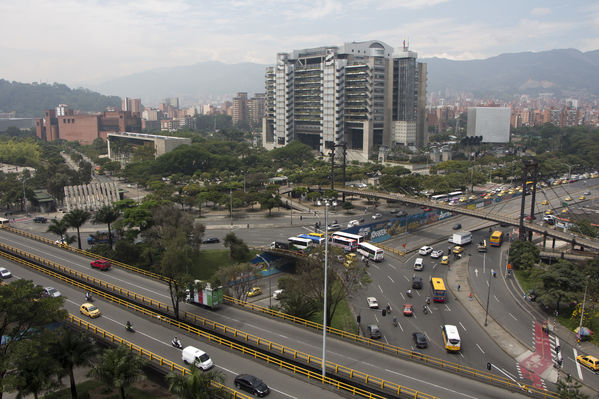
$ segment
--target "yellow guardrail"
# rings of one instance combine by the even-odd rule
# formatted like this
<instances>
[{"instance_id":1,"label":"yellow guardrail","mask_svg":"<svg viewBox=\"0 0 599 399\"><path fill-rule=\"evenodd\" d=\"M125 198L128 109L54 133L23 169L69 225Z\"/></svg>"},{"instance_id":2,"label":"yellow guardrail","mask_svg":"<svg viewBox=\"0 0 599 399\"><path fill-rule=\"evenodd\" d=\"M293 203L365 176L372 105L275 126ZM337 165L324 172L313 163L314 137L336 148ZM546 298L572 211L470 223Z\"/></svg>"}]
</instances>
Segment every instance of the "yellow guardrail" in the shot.
<instances>
[{"instance_id":1,"label":"yellow guardrail","mask_svg":"<svg viewBox=\"0 0 599 399\"><path fill-rule=\"evenodd\" d=\"M459 374L474 378L480 381L513 390L521 390L520 386L509 379L466 366L426 355L407 349L366 338L343 330L327 327L328 334L359 343L378 350L400 356L406 359L416 360L427 365L447 370ZM322 362L318 358L279 344L188 312L184 312L183 316L186 320L190 320L194 323L221 333L235 337L242 337L246 341L283 355L292 355L294 359L302 360L307 364L316 363L320 366ZM77 272L26 252L0 243L0 249L4 249L17 252L21 255L48 265L75 276L83 276L89 282L105 287L109 287L111 291L154 307L162 311L171 312L172 307L144 296ZM236 299L223 294L224 301L263 314L269 315L307 327L322 331L322 324L297 317L265 307ZM357 376L364 377L364 381L375 381L380 380L383 387L388 382L358 371L327 362L327 369L339 370L349 376ZM536 397L559 399L554 393L527 386L527 392ZM102 291L90 289L94 293L104 296ZM20 234L20 230L9 228L15 231ZM126 304L130 303L118 300Z\"/></svg>"},{"instance_id":2,"label":"yellow guardrail","mask_svg":"<svg viewBox=\"0 0 599 399\"><path fill-rule=\"evenodd\" d=\"M70 323L95 335L100 337L104 340L113 343L126 346L131 352L135 352L139 356L159 365L160 367L168 369L173 372L178 372L184 376L190 374L190 370L165 358L143 348L124 339L72 314L68 314L67 319ZM251 399L252 397L236 391L216 381L212 380L211 385L221 390L229 397L235 399Z\"/></svg>"},{"instance_id":3,"label":"yellow guardrail","mask_svg":"<svg viewBox=\"0 0 599 399\"><path fill-rule=\"evenodd\" d=\"M513 390L521 390L520 386L516 383L508 379L473 368L441 359L426 355L380 341L357 335L353 333L331 327L327 327L327 333L331 335L362 344L375 349L413 360L417 360L428 365L471 377L481 381ZM322 324L297 317L265 307L237 299L223 294L224 301L234 305L240 306L249 309L253 311L272 316L307 327L322 331ZM559 399L559 396L552 392L546 391L532 387L526 387L528 393L532 394L536 397Z\"/></svg>"},{"instance_id":4,"label":"yellow guardrail","mask_svg":"<svg viewBox=\"0 0 599 399\"><path fill-rule=\"evenodd\" d=\"M113 302L139 312L154 319L164 322L219 344L273 364L290 371L301 374L311 379L316 379L323 383L365 398L384 398L384 397L328 377L322 378L322 375L262 353L259 351L214 335L187 324L112 295L53 271L37 265L10 254L3 252L1 254L9 259L49 275L77 287L82 288ZM282 356L287 356L291 359L301 361L309 365L321 368L322 360L317 357L236 329L191 313L184 312L184 318L204 327L223 334L241 339L249 344L253 344ZM331 362L326 361L326 367L329 372L334 373L342 377L354 380L361 384L371 385L397 395L406 395L419 398L434 398L434 397L401 385ZM127 293L125 289L119 288L117 292ZM23 257L25 252L15 248L20 253ZM169 307L163 304L159 308L164 309ZM127 298L132 298L135 296L130 294ZM0 244L4 250L5 244ZM159 302L152 300L155 304Z\"/></svg>"},{"instance_id":5,"label":"yellow guardrail","mask_svg":"<svg viewBox=\"0 0 599 399\"><path fill-rule=\"evenodd\" d=\"M51 245L57 246L69 251L80 254L89 258L109 260L113 266L117 266L122 268L157 280L168 281L168 278L159 274L155 273L115 260L93 253L73 247L74 246L56 244L54 241L41 236L6 225L1 226L6 230L25 237Z\"/></svg>"},{"instance_id":6,"label":"yellow guardrail","mask_svg":"<svg viewBox=\"0 0 599 399\"><path fill-rule=\"evenodd\" d=\"M400 256L404 256L406 252L405 250L402 251L392 248L382 245L379 243L376 244L376 245L385 251L393 253Z\"/></svg>"}]
</instances>

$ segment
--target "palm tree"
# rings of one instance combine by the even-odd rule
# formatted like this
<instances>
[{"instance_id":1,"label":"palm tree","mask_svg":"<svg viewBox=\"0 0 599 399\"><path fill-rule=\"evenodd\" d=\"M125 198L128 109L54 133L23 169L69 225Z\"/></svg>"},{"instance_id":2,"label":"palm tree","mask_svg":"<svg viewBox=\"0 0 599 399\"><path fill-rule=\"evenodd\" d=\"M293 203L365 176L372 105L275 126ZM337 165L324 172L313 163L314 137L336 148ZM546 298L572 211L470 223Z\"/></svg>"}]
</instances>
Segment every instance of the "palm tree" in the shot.
<instances>
[{"instance_id":1,"label":"palm tree","mask_svg":"<svg viewBox=\"0 0 599 399\"><path fill-rule=\"evenodd\" d=\"M67 223L64 219L64 218L59 220L55 219L50 220L50 224L48 227L47 231L56 234L60 236L61 241L64 240L64 236L66 233L69 227L68 223Z\"/></svg>"},{"instance_id":2,"label":"palm tree","mask_svg":"<svg viewBox=\"0 0 599 399\"><path fill-rule=\"evenodd\" d=\"M119 388L120 398L125 399L125 388L144 377L143 368L146 365L147 361L129 350L126 346L121 345L114 349L109 349L104 352L100 361L90 371L89 375L97 379L109 387L115 387Z\"/></svg>"},{"instance_id":3,"label":"palm tree","mask_svg":"<svg viewBox=\"0 0 599 399\"><path fill-rule=\"evenodd\" d=\"M177 395L183 399L209 399L215 397L215 394L223 390L212 385L212 380L222 384L225 378L221 372L214 370L206 372L192 364L190 367L190 373L185 376L172 372L166 375L166 380L170 392Z\"/></svg>"},{"instance_id":4,"label":"palm tree","mask_svg":"<svg viewBox=\"0 0 599 399\"><path fill-rule=\"evenodd\" d=\"M112 249L113 241L112 242L111 224L119 218L121 214L119 210L109 205L105 205L97 211L93 220L93 223L103 223L107 224L109 236L109 243Z\"/></svg>"},{"instance_id":5,"label":"palm tree","mask_svg":"<svg viewBox=\"0 0 599 399\"><path fill-rule=\"evenodd\" d=\"M78 247L80 249L82 249L81 244L80 231L80 227L90 219L91 215L90 213L84 210L79 209L75 209L64 215L63 219L69 226L77 229Z\"/></svg>"},{"instance_id":6,"label":"palm tree","mask_svg":"<svg viewBox=\"0 0 599 399\"><path fill-rule=\"evenodd\" d=\"M67 328L60 332L57 342L53 346L51 351L59 366L62 374L68 374L70 378L71 392L72 399L77 399L77 390L73 371L75 367L87 365L97 352L97 348L92 342L87 334L82 334Z\"/></svg>"}]
</instances>

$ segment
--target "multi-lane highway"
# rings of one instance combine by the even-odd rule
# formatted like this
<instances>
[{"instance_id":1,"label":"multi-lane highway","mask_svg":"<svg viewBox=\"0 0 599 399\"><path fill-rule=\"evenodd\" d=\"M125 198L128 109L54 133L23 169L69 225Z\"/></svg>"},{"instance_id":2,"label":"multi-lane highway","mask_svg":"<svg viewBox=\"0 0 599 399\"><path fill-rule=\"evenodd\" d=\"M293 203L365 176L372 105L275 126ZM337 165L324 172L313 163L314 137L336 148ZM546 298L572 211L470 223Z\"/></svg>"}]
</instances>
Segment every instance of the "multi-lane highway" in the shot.
<instances>
[{"instance_id":1,"label":"multi-lane highway","mask_svg":"<svg viewBox=\"0 0 599 399\"><path fill-rule=\"evenodd\" d=\"M379 377L405 385L439 397L505 397L505 391L424 366L420 364L399 359L336 339L328 339L327 359ZM215 313L187 305L187 309L232 326L266 338L276 342L281 342L304 352L319 356L321 348L319 333L242 311L233 307L225 306ZM114 268L106 273L89 269L89 260L55 247L32 241L1 231L0 240L10 245L19 246L29 251L62 264L96 276L162 301L166 295L166 286L159 282L152 280ZM140 344L150 344L160 341L161 345L150 346L149 349L167 357L172 348L159 349L170 341L171 335L180 334L165 327L157 325L141 318L135 318L123 309L97 301L104 314L101 318L110 321L101 326L109 330L119 331L126 320L131 319L139 332L148 335ZM23 275L42 284L52 285L60 289L72 301L70 311L75 312L83 299L83 292L73 291L57 282L43 282L34 274ZM218 364L220 356L216 349L209 349ZM221 363L225 368L240 371L235 363L228 365ZM10 265L18 277L21 273L20 266ZM154 331L158 328L167 330L156 337ZM303 393L294 397L304 397L309 393ZM203 347L210 346L205 343L199 343ZM186 342L190 339L185 337L182 341Z\"/></svg>"}]
</instances>

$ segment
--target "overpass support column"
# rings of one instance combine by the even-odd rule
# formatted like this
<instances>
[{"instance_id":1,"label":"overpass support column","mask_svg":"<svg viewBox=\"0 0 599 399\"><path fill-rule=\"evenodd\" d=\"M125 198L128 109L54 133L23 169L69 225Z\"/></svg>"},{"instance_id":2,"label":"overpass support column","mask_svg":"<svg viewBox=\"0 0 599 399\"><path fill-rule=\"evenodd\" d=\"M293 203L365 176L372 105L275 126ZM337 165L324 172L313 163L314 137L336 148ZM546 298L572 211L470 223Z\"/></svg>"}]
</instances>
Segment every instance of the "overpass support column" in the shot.
<instances>
[{"instance_id":1,"label":"overpass support column","mask_svg":"<svg viewBox=\"0 0 599 399\"><path fill-rule=\"evenodd\" d=\"M553 251L555 249L556 239L557 238L553 237L552 242L552 247Z\"/></svg>"},{"instance_id":2,"label":"overpass support column","mask_svg":"<svg viewBox=\"0 0 599 399\"><path fill-rule=\"evenodd\" d=\"M543 236L543 249L546 249L547 232L548 231L544 231Z\"/></svg>"}]
</instances>

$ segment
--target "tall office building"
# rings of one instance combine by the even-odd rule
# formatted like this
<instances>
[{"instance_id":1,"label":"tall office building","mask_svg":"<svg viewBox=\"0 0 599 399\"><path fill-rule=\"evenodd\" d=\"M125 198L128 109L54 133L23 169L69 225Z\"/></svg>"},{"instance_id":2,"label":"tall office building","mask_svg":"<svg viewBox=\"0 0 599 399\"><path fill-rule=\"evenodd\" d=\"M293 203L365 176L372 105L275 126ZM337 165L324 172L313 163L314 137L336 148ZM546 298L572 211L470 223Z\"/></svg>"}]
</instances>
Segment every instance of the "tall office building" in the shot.
<instances>
[{"instance_id":1,"label":"tall office building","mask_svg":"<svg viewBox=\"0 0 599 399\"><path fill-rule=\"evenodd\" d=\"M123 111L137 112L140 113L142 112L142 107L141 100L140 98L134 99L130 99L132 98L125 97L124 99L123 97L121 109Z\"/></svg>"},{"instance_id":2,"label":"tall office building","mask_svg":"<svg viewBox=\"0 0 599 399\"><path fill-rule=\"evenodd\" d=\"M248 123L248 97L246 92L239 92L236 97L233 98L232 109L232 122L235 126L240 123Z\"/></svg>"},{"instance_id":3,"label":"tall office building","mask_svg":"<svg viewBox=\"0 0 599 399\"><path fill-rule=\"evenodd\" d=\"M278 54L276 66L267 68L265 77L266 89L265 117L263 121L263 145L268 148L283 146L294 140L298 140L323 153L342 143L346 143L350 158L365 160L380 146L405 145L425 145L424 107L426 98L426 65L416 62L417 55L404 45L402 52L395 55L392 47L380 41L348 42L342 46L330 46L299 50Z\"/></svg>"},{"instance_id":4,"label":"tall office building","mask_svg":"<svg viewBox=\"0 0 599 399\"><path fill-rule=\"evenodd\" d=\"M255 93L253 98L248 100L248 122L251 128L255 128L261 126L262 120L264 116L265 106L265 93Z\"/></svg>"}]
</instances>

